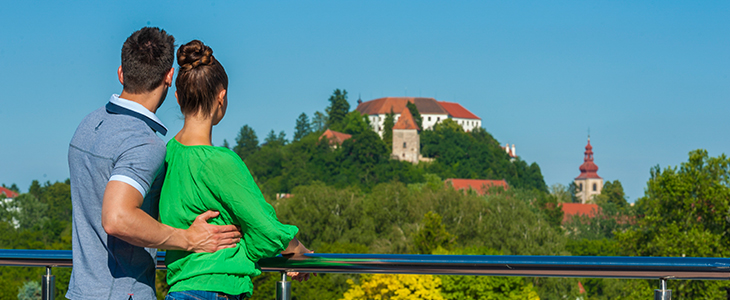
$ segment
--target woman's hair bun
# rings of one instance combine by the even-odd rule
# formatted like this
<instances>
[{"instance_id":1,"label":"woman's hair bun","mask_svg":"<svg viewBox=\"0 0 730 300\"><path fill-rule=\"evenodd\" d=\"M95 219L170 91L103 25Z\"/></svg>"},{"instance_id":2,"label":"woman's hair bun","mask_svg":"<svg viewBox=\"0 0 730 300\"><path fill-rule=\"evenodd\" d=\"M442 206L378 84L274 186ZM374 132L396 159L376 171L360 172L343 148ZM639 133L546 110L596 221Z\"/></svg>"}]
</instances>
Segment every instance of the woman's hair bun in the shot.
<instances>
[{"instance_id":1,"label":"woman's hair bun","mask_svg":"<svg viewBox=\"0 0 730 300\"><path fill-rule=\"evenodd\" d=\"M177 53L177 60L181 71L187 71L195 68L200 65L208 65L213 61L212 54L213 52L211 48L205 45L199 40L194 40L184 45L180 46Z\"/></svg>"}]
</instances>

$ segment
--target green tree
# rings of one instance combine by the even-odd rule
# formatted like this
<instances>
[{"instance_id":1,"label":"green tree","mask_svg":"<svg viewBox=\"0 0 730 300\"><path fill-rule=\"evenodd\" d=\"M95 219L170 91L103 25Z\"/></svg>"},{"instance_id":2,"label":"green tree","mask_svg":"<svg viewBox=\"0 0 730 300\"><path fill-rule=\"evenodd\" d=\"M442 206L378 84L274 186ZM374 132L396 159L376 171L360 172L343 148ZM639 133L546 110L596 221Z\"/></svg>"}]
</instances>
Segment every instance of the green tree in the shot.
<instances>
[{"instance_id":1,"label":"green tree","mask_svg":"<svg viewBox=\"0 0 730 300\"><path fill-rule=\"evenodd\" d=\"M560 203L571 203L572 201L570 192L568 191L568 187L565 186L559 183L555 183L549 187L549 191L551 195L555 197Z\"/></svg>"},{"instance_id":2,"label":"green tree","mask_svg":"<svg viewBox=\"0 0 730 300\"><path fill-rule=\"evenodd\" d=\"M388 152L388 153L392 153L392 145L393 131L392 131L395 124L395 115L391 107L391 111L387 114L386 115L384 122L383 129L383 135L382 133L383 140L386 144Z\"/></svg>"},{"instance_id":3,"label":"green tree","mask_svg":"<svg viewBox=\"0 0 730 300\"><path fill-rule=\"evenodd\" d=\"M230 149L230 145L228 141L225 139L224 139L222 147L228 149Z\"/></svg>"},{"instance_id":4,"label":"green tree","mask_svg":"<svg viewBox=\"0 0 730 300\"><path fill-rule=\"evenodd\" d=\"M439 276L442 281L442 294L445 299L522 299L536 300L540 299L532 284L519 277L477 276L465 276L443 275ZM447 251L440 249L436 250L433 254L464 255L501 255L503 254L492 249L481 247L468 247Z\"/></svg>"},{"instance_id":5,"label":"green tree","mask_svg":"<svg viewBox=\"0 0 730 300\"><path fill-rule=\"evenodd\" d=\"M327 116L321 112L320 111L316 111L313 116L311 126L313 132L321 133L321 132L325 131L327 124Z\"/></svg>"},{"instance_id":6,"label":"green tree","mask_svg":"<svg viewBox=\"0 0 730 300\"><path fill-rule=\"evenodd\" d=\"M17 297L18 300L37 300L42 298L42 291L40 283L36 281L26 281L20 289L19 289Z\"/></svg>"},{"instance_id":7,"label":"green tree","mask_svg":"<svg viewBox=\"0 0 730 300\"><path fill-rule=\"evenodd\" d=\"M414 238L415 247L419 254L431 254L436 249L440 247L448 250L451 249L454 244L455 237L448 233L442 223L442 217L438 214L430 211L425 214L423 222L423 227L419 229Z\"/></svg>"},{"instance_id":8,"label":"green tree","mask_svg":"<svg viewBox=\"0 0 730 300\"><path fill-rule=\"evenodd\" d=\"M302 113L303 114L300 114L296 121L295 131L293 139L293 141L298 141L305 136L312 132L309 120L306 114Z\"/></svg>"},{"instance_id":9,"label":"green tree","mask_svg":"<svg viewBox=\"0 0 730 300\"><path fill-rule=\"evenodd\" d=\"M412 115L415 122L421 130L423 129L422 124L422 118L416 106L413 102L407 102L406 106L409 110L409 111Z\"/></svg>"},{"instance_id":10,"label":"green tree","mask_svg":"<svg viewBox=\"0 0 730 300\"><path fill-rule=\"evenodd\" d=\"M331 129L353 135L359 134L366 131L371 131L371 127L369 121L368 115L363 115L358 111L354 111L350 112L346 115L344 120L337 125L339 126L333 126Z\"/></svg>"},{"instance_id":11,"label":"green tree","mask_svg":"<svg viewBox=\"0 0 730 300\"><path fill-rule=\"evenodd\" d=\"M265 144L266 146L277 147L285 146L288 142L287 138L286 140L286 135L284 131L280 131L278 135L277 135L273 129L268 133L268 134L265 139Z\"/></svg>"},{"instance_id":12,"label":"green tree","mask_svg":"<svg viewBox=\"0 0 730 300\"><path fill-rule=\"evenodd\" d=\"M345 117L350 110L350 106L347 100L347 91L345 90L336 89L333 94L329 99L330 105L326 109L327 117L326 128L332 128L332 126L339 123L344 120Z\"/></svg>"},{"instance_id":13,"label":"green tree","mask_svg":"<svg viewBox=\"0 0 730 300\"><path fill-rule=\"evenodd\" d=\"M730 211L730 161L724 154L718 157L709 157L706 150L696 150L689 153L689 160L678 167L671 167L661 170L658 166L652 169L645 193L637 202L646 215L638 220L638 227L616 235L624 255L654 256L727 257L730 253L730 237L726 234L730 229L730 224L727 220L726 212ZM673 291L673 296L682 299L718 299L724 297L725 292L719 289L729 286L727 282L707 281L670 281L669 286Z\"/></svg>"},{"instance_id":14,"label":"green tree","mask_svg":"<svg viewBox=\"0 0 730 300\"><path fill-rule=\"evenodd\" d=\"M570 198L572 203L579 203L580 201L577 196L576 193L578 191L578 187L573 180L568 184L567 189L567 190L570 194Z\"/></svg>"},{"instance_id":15,"label":"green tree","mask_svg":"<svg viewBox=\"0 0 730 300\"><path fill-rule=\"evenodd\" d=\"M610 203L615 205L620 208L624 208L628 206L628 202L627 202L623 188L619 179L612 182L607 180L604 185L600 194L596 197L595 201L598 205L598 203Z\"/></svg>"},{"instance_id":16,"label":"green tree","mask_svg":"<svg viewBox=\"0 0 730 300\"><path fill-rule=\"evenodd\" d=\"M255 132L252 128L245 124L241 129L236 139L236 146L234 146L232 150L243 160L244 160L250 155L254 153L259 150L259 144L257 136Z\"/></svg>"}]
</instances>

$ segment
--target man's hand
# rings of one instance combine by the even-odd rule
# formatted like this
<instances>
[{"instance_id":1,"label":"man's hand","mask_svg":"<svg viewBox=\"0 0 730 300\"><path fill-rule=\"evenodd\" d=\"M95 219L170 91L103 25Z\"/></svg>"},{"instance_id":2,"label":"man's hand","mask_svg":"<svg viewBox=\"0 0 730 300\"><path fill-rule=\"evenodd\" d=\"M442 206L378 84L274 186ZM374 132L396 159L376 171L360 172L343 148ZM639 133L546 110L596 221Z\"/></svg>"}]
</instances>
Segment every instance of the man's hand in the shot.
<instances>
[{"instance_id":1,"label":"man's hand","mask_svg":"<svg viewBox=\"0 0 730 300\"><path fill-rule=\"evenodd\" d=\"M194 252L213 252L222 249L235 247L242 235L239 229L233 225L212 225L207 223L207 220L218 216L220 213L216 211L207 211L197 217L189 228L185 231L184 235L189 245L187 251Z\"/></svg>"}]
</instances>

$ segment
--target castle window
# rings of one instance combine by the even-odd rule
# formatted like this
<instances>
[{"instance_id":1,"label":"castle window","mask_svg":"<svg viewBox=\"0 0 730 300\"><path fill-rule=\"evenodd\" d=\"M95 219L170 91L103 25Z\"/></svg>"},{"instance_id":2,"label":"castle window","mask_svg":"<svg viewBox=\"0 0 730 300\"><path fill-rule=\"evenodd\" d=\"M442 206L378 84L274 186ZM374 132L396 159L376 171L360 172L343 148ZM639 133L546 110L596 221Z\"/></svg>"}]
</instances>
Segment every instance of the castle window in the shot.
<instances>
[{"instance_id":1,"label":"castle window","mask_svg":"<svg viewBox=\"0 0 730 300\"><path fill-rule=\"evenodd\" d=\"M437 122L440 121L440 117L437 117Z\"/></svg>"},{"instance_id":2,"label":"castle window","mask_svg":"<svg viewBox=\"0 0 730 300\"><path fill-rule=\"evenodd\" d=\"M429 121L431 121L431 117L429 115L428 120Z\"/></svg>"},{"instance_id":3,"label":"castle window","mask_svg":"<svg viewBox=\"0 0 730 300\"><path fill-rule=\"evenodd\" d=\"M580 183L578 189L580 191L582 191L583 188L582 183Z\"/></svg>"},{"instance_id":4,"label":"castle window","mask_svg":"<svg viewBox=\"0 0 730 300\"><path fill-rule=\"evenodd\" d=\"M593 191L597 191L597 185L595 182L593 185Z\"/></svg>"},{"instance_id":5,"label":"castle window","mask_svg":"<svg viewBox=\"0 0 730 300\"><path fill-rule=\"evenodd\" d=\"M405 141L403 144L403 148L406 148L407 146Z\"/></svg>"}]
</instances>

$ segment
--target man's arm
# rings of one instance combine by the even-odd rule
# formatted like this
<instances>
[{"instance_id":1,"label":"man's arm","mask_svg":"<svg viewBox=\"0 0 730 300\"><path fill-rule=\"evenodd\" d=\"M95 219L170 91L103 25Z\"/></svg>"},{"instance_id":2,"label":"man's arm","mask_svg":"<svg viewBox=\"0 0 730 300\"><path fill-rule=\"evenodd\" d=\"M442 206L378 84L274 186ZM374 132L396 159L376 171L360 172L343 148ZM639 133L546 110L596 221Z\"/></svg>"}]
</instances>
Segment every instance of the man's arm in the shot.
<instances>
[{"instance_id":1,"label":"man's arm","mask_svg":"<svg viewBox=\"0 0 730 300\"><path fill-rule=\"evenodd\" d=\"M198 216L190 227L186 230L174 228L160 223L140 209L144 199L138 190L126 183L119 181L111 181L107 183L103 199L102 210L102 224L107 234L114 236L136 246L175 250L182 250L194 252L213 252L221 249L234 247L240 241L241 233L234 225L219 226L208 224L206 220L218 216L218 212L209 211Z\"/></svg>"}]
</instances>

